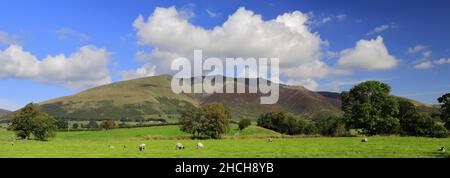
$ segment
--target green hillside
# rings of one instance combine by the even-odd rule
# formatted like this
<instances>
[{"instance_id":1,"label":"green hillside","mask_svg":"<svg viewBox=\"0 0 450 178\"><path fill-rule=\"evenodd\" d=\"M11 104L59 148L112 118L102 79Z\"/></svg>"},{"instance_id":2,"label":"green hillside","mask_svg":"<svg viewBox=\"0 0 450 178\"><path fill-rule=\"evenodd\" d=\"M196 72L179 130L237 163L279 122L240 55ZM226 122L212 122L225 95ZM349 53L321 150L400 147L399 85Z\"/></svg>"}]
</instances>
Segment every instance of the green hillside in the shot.
<instances>
[{"instance_id":1,"label":"green hillside","mask_svg":"<svg viewBox=\"0 0 450 178\"><path fill-rule=\"evenodd\" d=\"M115 120L124 119L147 119L164 118L170 120L176 120L178 110L184 108L193 108L205 103L221 103L230 108L234 120L238 120L244 118L249 118L255 120L258 115L268 112L283 111L296 114L301 115L305 118L313 120L331 116L336 116L341 114L340 106L341 104L339 93L327 92L314 92L300 86L296 86L280 85L280 95L278 103L271 105L260 105L260 98L263 94L259 93L253 94L248 93L240 94L227 94L223 93L207 94L174 94L170 88L171 82L171 76L167 75L157 76L124 81L98 87L87 90L77 94L43 102L39 104L41 110L50 114L55 117L60 118L87 120L111 119ZM424 111L431 114L439 112L438 108L407 99L417 105L420 111Z\"/></svg>"},{"instance_id":2,"label":"green hillside","mask_svg":"<svg viewBox=\"0 0 450 178\"><path fill-rule=\"evenodd\" d=\"M64 117L84 119L120 119L124 118L141 119L150 115L175 114L179 108L185 107L190 108L198 106L200 103L192 98L185 95L178 95L171 92L170 85L170 76L161 76L124 81L87 90L78 94L47 101L39 103L41 110L50 114L56 117Z\"/></svg>"},{"instance_id":3,"label":"green hillside","mask_svg":"<svg viewBox=\"0 0 450 178\"><path fill-rule=\"evenodd\" d=\"M281 85L279 103L272 105L261 105L260 100L261 94L212 94L208 95L178 94L174 94L170 88L171 76L166 75L158 76L119 82L87 90L75 95L59 98L39 103L41 110L59 118L84 119L133 119L154 118L172 116L181 108L189 108L196 107L204 103L222 103L231 109L232 115L237 119L244 117L250 117L254 118L260 114L271 111L284 111L299 114L312 119L330 115L335 115L340 113L340 101L326 97L301 87Z\"/></svg>"}]
</instances>

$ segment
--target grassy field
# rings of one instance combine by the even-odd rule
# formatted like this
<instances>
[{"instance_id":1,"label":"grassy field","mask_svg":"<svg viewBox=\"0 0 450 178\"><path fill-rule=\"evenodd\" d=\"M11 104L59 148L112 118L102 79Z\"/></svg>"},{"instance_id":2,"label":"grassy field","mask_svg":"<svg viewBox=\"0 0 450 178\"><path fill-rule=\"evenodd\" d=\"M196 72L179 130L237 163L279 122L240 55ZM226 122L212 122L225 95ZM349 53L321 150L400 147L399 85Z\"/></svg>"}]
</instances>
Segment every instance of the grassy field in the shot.
<instances>
[{"instance_id":1,"label":"grassy field","mask_svg":"<svg viewBox=\"0 0 450 178\"><path fill-rule=\"evenodd\" d=\"M359 137L334 138L324 137L288 137L256 126L252 126L239 133L233 124L229 134L223 140L201 140L206 149L198 150L194 147L199 140L190 140L188 134L180 132L177 126L169 126L148 128L126 129L120 129L109 131L59 132L56 138L46 142L32 141L15 141L13 146L11 140L14 134L5 130L0 130L0 157L12 158L23 157L32 157L59 158L63 157L78 158L120 158L124 157L139 158L224 158L234 157L245 158L304 158L308 157L319 158L362 158L366 157L373 158L383 157L392 158L406 157L411 158L431 158L448 157L448 154L440 154L437 149L443 146L450 147L450 138L443 139L408 137L385 136L370 137L368 143L361 143ZM174 149L177 142L183 143L187 149L179 151ZM137 146L142 143L146 143L148 151L139 152ZM270 143L266 142L266 137L281 137ZM107 145L113 145L115 149L109 149ZM127 149L122 148L126 145Z\"/></svg>"}]
</instances>

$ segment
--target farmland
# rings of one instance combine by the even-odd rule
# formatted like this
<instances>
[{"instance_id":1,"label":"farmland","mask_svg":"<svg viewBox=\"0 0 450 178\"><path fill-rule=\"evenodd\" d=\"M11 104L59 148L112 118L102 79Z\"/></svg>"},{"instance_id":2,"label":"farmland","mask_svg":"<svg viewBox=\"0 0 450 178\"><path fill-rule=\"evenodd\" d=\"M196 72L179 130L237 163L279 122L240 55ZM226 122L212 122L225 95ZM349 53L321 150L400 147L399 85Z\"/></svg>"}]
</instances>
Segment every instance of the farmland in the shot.
<instances>
[{"instance_id":1,"label":"farmland","mask_svg":"<svg viewBox=\"0 0 450 178\"><path fill-rule=\"evenodd\" d=\"M448 153L441 153L436 150L443 146L450 147L450 138L439 139L435 138L389 136L381 136L369 137L369 143L360 143L360 137L306 137L298 136L294 137L282 135L275 132L254 126L249 127L241 132L237 131L237 126L232 125L229 133L220 140L190 140L188 134L181 132L177 126L168 126L128 129L119 129L107 131L88 131L58 132L57 137L45 142L30 140L26 141L12 140L14 133L4 130L0 130L0 158L16 158L20 157L31 158L115 158L235 158L324 158L400 158L404 157L413 158L431 158L448 157ZM137 146L143 143L147 144L147 151L139 153ZM186 146L186 150L175 150L175 145L178 141ZM205 149L197 150L195 146L198 141L204 143ZM277 137L271 144L265 140L269 137ZM108 145L115 146L111 150Z\"/></svg>"}]
</instances>

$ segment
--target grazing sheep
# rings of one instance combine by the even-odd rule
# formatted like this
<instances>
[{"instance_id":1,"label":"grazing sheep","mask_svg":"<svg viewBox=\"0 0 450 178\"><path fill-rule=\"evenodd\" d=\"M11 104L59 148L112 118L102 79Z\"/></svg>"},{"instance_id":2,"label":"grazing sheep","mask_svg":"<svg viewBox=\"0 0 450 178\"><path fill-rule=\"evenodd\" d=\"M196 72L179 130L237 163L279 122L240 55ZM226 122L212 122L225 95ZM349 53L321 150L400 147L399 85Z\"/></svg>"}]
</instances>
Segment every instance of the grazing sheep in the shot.
<instances>
[{"instance_id":1,"label":"grazing sheep","mask_svg":"<svg viewBox=\"0 0 450 178\"><path fill-rule=\"evenodd\" d=\"M197 149L203 149L204 147L205 146L201 143L197 143Z\"/></svg>"},{"instance_id":2,"label":"grazing sheep","mask_svg":"<svg viewBox=\"0 0 450 178\"><path fill-rule=\"evenodd\" d=\"M108 145L109 150L110 149L114 149L115 147L112 145Z\"/></svg>"},{"instance_id":3,"label":"grazing sheep","mask_svg":"<svg viewBox=\"0 0 450 178\"><path fill-rule=\"evenodd\" d=\"M442 147L437 151L444 152L446 151L446 148L445 147Z\"/></svg>"},{"instance_id":4,"label":"grazing sheep","mask_svg":"<svg viewBox=\"0 0 450 178\"><path fill-rule=\"evenodd\" d=\"M176 146L177 151L178 150L185 149L185 148L181 143L177 143Z\"/></svg>"},{"instance_id":5,"label":"grazing sheep","mask_svg":"<svg viewBox=\"0 0 450 178\"><path fill-rule=\"evenodd\" d=\"M368 142L368 138L364 138L360 140L362 141L360 142L366 143L364 142Z\"/></svg>"},{"instance_id":6,"label":"grazing sheep","mask_svg":"<svg viewBox=\"0 0 450 178\"><path fill-rule=\"evenodd\" d=\"M140 144L139 147L139 151L141 151L141 152L146 150L146 144Z\"/></svg>"},{"instance_id":7,"label":"grazing sheep","mask_svg":"<svg viewBox=\"0 0 450 178\"><path fill-rule=\"evenodd\" d=\"M123 150L126 150L127 149L127 145L123 145Z\"/></svg>"},{"instance_id":8,"label":"grazing sheep","mask_svg":"<svg viewBox=\"0 0 450 178\"><path fill-rule=\"evenodd\" d=\"M273 142L273 139L272 138L268 138L267 141L269 142Z\"/></svg>"}]
</instances>

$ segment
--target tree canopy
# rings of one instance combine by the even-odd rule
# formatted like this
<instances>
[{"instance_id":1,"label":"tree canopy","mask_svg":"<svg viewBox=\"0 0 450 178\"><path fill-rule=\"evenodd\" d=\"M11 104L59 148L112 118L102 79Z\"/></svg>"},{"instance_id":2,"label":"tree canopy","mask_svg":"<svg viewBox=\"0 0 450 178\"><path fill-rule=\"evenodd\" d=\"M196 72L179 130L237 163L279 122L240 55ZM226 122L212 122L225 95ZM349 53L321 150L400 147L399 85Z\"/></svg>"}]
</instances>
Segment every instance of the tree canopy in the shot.
<instances>
[{"instance_id":1,"label":"tree canopy","mask_svg":"<svg viewBox=\"0 0 450 178\"><path fill-rule=\"evenodd\" d=\"M341 94L342 102L342 109L344 112L344 118L348 126L355 129L361 129L366 134L372 135L375 134L389 134L396 133L398 130L400 125L399 120L397 117L399 110L398 104L395 97L391 96L390 93L391 87L387 84L376 81L367 81L355 86L348 92L344 92Z\"/></svg>"},{"instance_id":2,"label":"tree canopy","mask_svg":"<svg viewBox=\"0 0 450 178\"><path fill-rule=\"evenodd\" d=\"M248 119L242 119L242 120L238 122L238 124L239 130L243 130L249 126L251 125L251 121Z\"/></svg>"},{"instance_id":3,"label":"tree canopy","mask_svg":"<svg viewBox=\"0 0 450 178\"><path fill-rule=\"evenodd\" d=\"M202 105L199 109L194 109L184 110L180 111L181 116L179 120L181 125L180 128L183 132L189 133L193 135L193 137L199 137L204 136L212 138L220 138L222 134L224 134L228 132L229 123L231 118L230 112L224 105L220 104L212 103L214 104L210 104Z\"/></svg>"},{"instance_id":4,"label":"tree canopy","mask_svg":"<svg viewBox=\"0 0 450 178\"><path fill-rule=\"evenodd\" d=\"M36 105L31 103L22 108L17 113L13 114L11 124L8 129L15 132L18 137L22 139L29 139L32 133L38 140L45 140L55 136L55 131L57 128L57 123L55 119L47 114L38 110Z\"/></svg>"},{"instance_id":5,"label":"tree canopy","mask_svg":"<svg viewBox=\"0 0 450 178\"><path fill-rule=\"evenodd\" d=\"M442 104L441 107L440 111L441 113L440 117L445 123L445 127L450 130L450 93L447 93L442 96L438 98L438 102Z\"/></svg>"}]
</instances>

